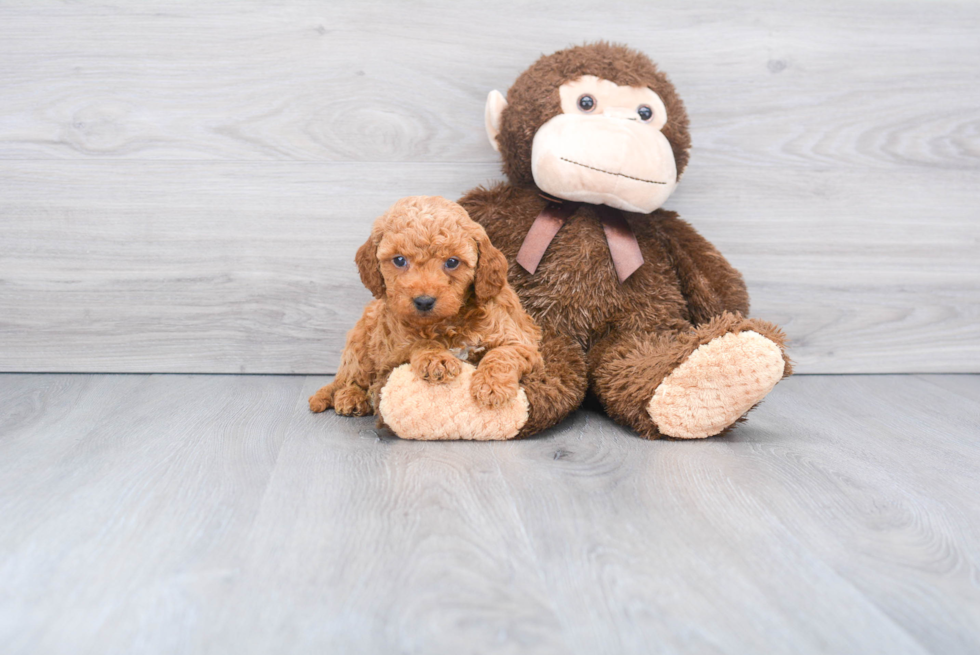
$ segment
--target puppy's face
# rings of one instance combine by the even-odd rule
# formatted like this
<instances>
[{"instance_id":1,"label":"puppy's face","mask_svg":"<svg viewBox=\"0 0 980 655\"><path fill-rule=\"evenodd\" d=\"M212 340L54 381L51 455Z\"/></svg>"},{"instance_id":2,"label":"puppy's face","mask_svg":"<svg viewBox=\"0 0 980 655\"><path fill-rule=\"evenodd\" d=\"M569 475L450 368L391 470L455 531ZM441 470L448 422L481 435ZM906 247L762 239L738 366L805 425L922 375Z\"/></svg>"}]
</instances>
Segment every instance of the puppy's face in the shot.
<instances>
[{"instance_id":1,"label":"puppy's face","mask_svg":"<svg viewBox=\"0 0 980 655\"><path fill-rule=\"evenodd\" d=\"M399 318L407 322L422 324L433 323L456 315L466 301L474 282L478 260L477 244L460 226L444 225L437 229L421 229L411 224L404 229L395 229L384 234L377 249L377 256L386 291L389 307Z\"/></svg>"},{"instance_id":2,"label":"puppy's face","mask_svg":"<svg viewBox=\"0 0 980 655\"><path fill-rule=\"evenodd\" d=\"M502 253L491 244L484 229L470 218L460 205L440 197L415 196L401 199L374 223L371 236L358 251L356 260L362 281L376 298L385 298L391 311L403 321L421 325L431 324L455 316L471 296L478 305L490 301L505 288L508 264Z\"/></svg>"}]
</instances>

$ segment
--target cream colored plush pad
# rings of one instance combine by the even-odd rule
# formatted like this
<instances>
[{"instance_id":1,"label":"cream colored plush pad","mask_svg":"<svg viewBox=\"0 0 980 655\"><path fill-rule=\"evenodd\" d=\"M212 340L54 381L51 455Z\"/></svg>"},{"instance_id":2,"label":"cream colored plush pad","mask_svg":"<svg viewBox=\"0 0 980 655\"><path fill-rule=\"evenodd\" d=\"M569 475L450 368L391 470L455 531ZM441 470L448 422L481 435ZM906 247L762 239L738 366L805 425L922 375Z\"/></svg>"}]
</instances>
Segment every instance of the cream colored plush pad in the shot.
<instances>
[{"instance_id":1,"label":"cream colored plush pad","mask_svg":"<svg viewBox=\"0 0 980 655\"><path fill-rule=\"evenodd\" d=\"M648 406L648 412L662 434L677 438L703 438L716 435L764 398L783 376L785 365L781 351L776 344L752 330L739 333L730 333L714 339L698 348L658 386Z\"/></svg>"},{"instance_id":2,"label":"cream colored plush pad","mask_svg":"<svg viewBox=\"0 0 980 655\"><path fill-rule=\"evenodd\" d=\"M524 390L520 389L517 396L507 405L494 409L481 405L474 400L469 390L475 367L464 362L459 376L446 384L433 384L416 378L408 364L403 364L394 370L382 391L379 404L379 412L391 429L401 438L419 440L504 440L514 438L528 420L529 404Z\"/></svg>"}]
</instances>

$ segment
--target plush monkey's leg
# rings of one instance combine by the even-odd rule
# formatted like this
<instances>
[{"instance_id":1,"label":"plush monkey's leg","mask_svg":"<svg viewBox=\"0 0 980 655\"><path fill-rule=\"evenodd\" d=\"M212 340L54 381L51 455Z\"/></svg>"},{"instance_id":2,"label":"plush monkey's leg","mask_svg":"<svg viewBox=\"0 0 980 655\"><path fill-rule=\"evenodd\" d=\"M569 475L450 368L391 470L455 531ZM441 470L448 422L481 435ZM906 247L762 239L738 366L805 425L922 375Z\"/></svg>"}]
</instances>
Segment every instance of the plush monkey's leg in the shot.
<instances>
[{"instance_id":1,"label":"plush monkey's leg","mask_svg":"<svg viewBox=\"0 0 980 655\"><path fill-rule=\"evenodd\" d=\"M611 334L593 348L589 355L593 388L609 415L616 420L631 427L645 437L701 438L721 434L731 427L764 397L780 379L791 374L791 365L784 351L785 337L779 329L767 322L726 313L695 329L647 334Z\"/></svg>"},{"instance_id":2,"label":"plush monkey's leg","mask_svg":"<svg viewBox=\"0 0 980 655\"><path fill-rule=\"evenodd\" d=\"M587 377L584 353L574 341L546 331L542 344L544 369L530 372L521 379L521 391L516 399L498 408L488 408L476 402L470 390L474 367L466 363L458 377L446 384L431 384L416 377L408 364L396 368L386 380L378 393L377 409L381 422L402 438L425 440L465 439L496 440L528 436L558 423L581 404L587 385Z\"/></svg>"}]
</instances>

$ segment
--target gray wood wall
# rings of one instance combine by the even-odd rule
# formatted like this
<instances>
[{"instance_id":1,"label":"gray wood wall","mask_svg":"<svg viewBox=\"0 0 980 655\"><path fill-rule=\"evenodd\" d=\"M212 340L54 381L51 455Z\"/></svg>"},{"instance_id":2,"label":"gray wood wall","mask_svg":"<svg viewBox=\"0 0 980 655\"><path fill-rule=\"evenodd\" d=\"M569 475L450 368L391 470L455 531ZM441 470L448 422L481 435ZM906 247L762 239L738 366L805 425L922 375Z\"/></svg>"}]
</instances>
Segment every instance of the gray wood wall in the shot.
<instances>
[{"instance_id":1,"label":"gray wood wall","mask_svg":"<svg viewBox=\"0 0 980 655\"><path fill-rule=\"evenodd\" d=\"M0 3L0 371L334 372L344 336L369 296L358 284L352 256L374 218L401 195L440 194L454 199L471 187L500 178L496 154L486 142L482 124L483 99L491 88L503 90L537 55L600 37L647 51L670 74L691 111L694 144L692 162L668 208L679 210L747 275L755 314L785 326L801 373L980 372L980 4L973 2L565 2L557 4L490 2L206 2L4 2Z\"/></svg>"}]
</instances>

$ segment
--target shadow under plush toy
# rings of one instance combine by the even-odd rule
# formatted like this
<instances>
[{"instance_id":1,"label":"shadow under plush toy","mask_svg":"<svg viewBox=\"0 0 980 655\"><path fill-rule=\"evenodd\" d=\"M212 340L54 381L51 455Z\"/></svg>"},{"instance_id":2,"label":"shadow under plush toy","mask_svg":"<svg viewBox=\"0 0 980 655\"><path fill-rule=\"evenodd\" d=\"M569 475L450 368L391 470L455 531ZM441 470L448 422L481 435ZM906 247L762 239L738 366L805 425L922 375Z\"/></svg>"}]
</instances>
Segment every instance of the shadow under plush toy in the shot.
<instances>
[{"instance_id":1,"label":"shadow under plush toy","mask_svg":"<svg viewBox=\"0 0 980 655\"><path fill-rule=\"evenodd\" d=\"M781 330L767 322L748 317L749 299L742 277L722 255L674 212L659 209L673 191L687 163L690 140L686 111L672 84L645 55L626 47L596 43L543 56L518 78L505 97L493 90L486 105L486 128L492 145L501 153L508 182L470 191L459 202L509 260L509 280L525 308L541 327L544 368L526 374L521 383L529 403L529 415L516 436L527 436L556 424L578 407L591 388L610 417L647 437L701 438L725 433L791 371ZM436 397L436 386L404 378L389 380L380 395L401 394L410 385L419 405L436 417L453 411ZM385 422L402 437L407 416L380 408Z\"/></svg>"}]
</instances>

